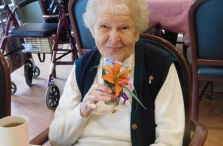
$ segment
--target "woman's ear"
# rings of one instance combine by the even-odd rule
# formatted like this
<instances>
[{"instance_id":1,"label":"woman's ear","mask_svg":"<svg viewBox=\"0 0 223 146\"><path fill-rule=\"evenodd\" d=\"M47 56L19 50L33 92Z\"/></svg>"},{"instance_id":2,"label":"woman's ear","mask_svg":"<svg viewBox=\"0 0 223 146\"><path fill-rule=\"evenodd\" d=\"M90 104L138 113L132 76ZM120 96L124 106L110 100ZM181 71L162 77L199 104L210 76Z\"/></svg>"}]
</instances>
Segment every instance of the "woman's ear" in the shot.
<instances>
[{"instance_id":1,"label":"woman's ear","mask_svg":"<svg viewBox=\"0 0 223 146\"><path fill-rule=\"evenodd\" d=\"M95 32L93 30L92 33L91 33L93 38L95 39Z\"/></svg>"},{"instance_id":2,"label":"woman's ear","mask_svg":"<svg viewBox=\"0 0 223 146\"><path fill-rule=\"evenodd\" d=\"M136 43L139 39L139 35L138 32L135 36L135 41Z\"/></svg>"}]
</instances>

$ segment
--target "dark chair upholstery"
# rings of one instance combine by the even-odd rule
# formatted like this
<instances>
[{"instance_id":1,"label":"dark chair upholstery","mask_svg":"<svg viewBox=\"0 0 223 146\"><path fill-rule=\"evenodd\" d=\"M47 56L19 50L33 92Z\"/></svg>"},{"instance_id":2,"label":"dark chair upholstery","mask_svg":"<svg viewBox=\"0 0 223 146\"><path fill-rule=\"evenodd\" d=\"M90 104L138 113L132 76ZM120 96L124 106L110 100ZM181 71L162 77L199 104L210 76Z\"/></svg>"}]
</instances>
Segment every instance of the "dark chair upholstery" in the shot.
<instances>
[{"instance_id":1,"label":"dark chair upholstery","mask_svg":"<svg viewBox=\"0 0 223 146\"><path fill-rule=\"evenodd\" d=\"M145 34L143 34L139 37L145 42L149 43L150 47L154 49L153 51L155 51L159 53L166 53L174 57L178 60L176 63L176 65L180 80L183 92L185 107L185 112L186 116L185 121L186 128L184 138L184 145L182 146L203 146L204 143L207 135L207 129L200 123L196 121L192 121L190 117L191 117L191 88L190 71L187 62L181 53L171 44L162 38L151 35ZM32 140L31 139L31 144L42 144L47 141L48 135L48 130L50 129L46 129L45 131L36 137ZM191 132L195 132L194 133L191 137Z\"/></svg>"},{"instance_id":2,"label":"dark chair upholstery","mask_svg":"<svg viewBox=\"0 0 223 146\"><path fill-rule=\"evenodd\" d=\"M10 71L7 63L2 53L0 51L0 118L1 118L12 115L11 114L11 86Z\"/></svg>"},{"instance_id":3,"label":"dark chair upholstery","mask_svg":"<svg viewBox=\"0 0 223 146\"><path fill-rule=\"evenodd\" d=\"M198 120L198 106L199 102L204 94L208 94L210 98L210 96L214 94L220 94L213 91L213 82L223 82L223 40L222 42L223 34L223 28L222 30L223 22L223 0L195 0L192 5L189 11L189 20L190 44L192 52L192 61L193 83L193 93L192 98L193 102L192 109L192 117L194 120ZM200 94L199 93L199 81L206 81L206 83ZM212 91L206 93L206 88L210 85Z\"/></svg>"}]
</instances>

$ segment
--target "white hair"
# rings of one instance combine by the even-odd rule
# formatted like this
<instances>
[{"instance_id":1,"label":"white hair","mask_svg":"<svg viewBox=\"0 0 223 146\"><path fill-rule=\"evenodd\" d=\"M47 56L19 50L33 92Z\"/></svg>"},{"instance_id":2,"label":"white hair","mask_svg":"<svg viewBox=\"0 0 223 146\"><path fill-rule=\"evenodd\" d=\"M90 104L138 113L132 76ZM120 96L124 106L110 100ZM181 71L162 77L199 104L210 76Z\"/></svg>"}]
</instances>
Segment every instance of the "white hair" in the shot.
<instances>
[{"instance_id":1,"label":"white hair","mask_svg":"<svg viewBox=\"0 0 223 146\"><path fill-rule=\"evenodd\" d=\"M148 8L146 2L146 0L89 0L87 4L86 11L83 15L84 22L86 27L90 29L91 33L93 30L94 24L98 18L98 14L101 13L99 12L105 10L115 14L125 13L129 13L133 19L137 32L139 33L143 31L148 27L149 19L149 13Z\"/></svg>"}]
</instances>

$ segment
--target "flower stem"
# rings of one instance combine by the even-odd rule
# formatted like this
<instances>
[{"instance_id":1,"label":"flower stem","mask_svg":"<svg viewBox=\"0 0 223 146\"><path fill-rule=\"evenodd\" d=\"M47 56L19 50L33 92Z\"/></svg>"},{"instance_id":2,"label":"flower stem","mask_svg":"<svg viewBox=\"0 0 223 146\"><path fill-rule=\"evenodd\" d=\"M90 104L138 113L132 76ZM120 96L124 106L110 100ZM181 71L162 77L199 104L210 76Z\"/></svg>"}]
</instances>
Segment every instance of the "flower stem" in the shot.
<instances>
[{"instance_id":1,"label":"flower stem","mask_svg":"<svg viewBox=\"0 0 223 146\"><path fill-rule=\"evenodd\" d=\"M122 87L127 90L135 99L138 103L140 103L143 108L147 110L141 102L137 97L134 93L133 95L133 92L128 88L124 86Z\"/></svg>"}]
</instances>

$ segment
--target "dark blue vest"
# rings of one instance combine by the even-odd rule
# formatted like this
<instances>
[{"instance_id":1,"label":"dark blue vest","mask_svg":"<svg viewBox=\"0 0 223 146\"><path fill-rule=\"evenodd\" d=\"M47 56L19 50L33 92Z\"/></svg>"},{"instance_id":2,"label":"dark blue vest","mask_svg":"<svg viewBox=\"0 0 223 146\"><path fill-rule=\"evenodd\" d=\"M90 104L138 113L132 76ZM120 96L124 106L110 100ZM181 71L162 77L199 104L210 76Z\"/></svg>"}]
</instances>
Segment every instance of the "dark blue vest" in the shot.
<instances>
[{"instance_id":1,"label":"dark blue vest","mask_svg":"<svg viewBox=\"0 0 223 146\"><path fill-rule=\"evenodd\" d=\"M146 111L136 100L132 99L131 124L131 130L132 146L147 146L154 143L155 139L155 127L154 102L157 95L164 82L168 72L170 66L173 61L173 58L164 53L157 51L155 47L151 44L144 42L140 40L136 43L135 50L135 58L134 81L134 86L137 92L137 96L146 108ZM90 51L81 57L76 61L76 75L77 83L82 94L82 100L88 91L93 83L97 70L97 68L93 69L91 68L99 65L101 55L97 48ZM148 83L149 79L148 80L149 76L153 76L154 79L151 84Z\"/></svg>"}]
</instances>

